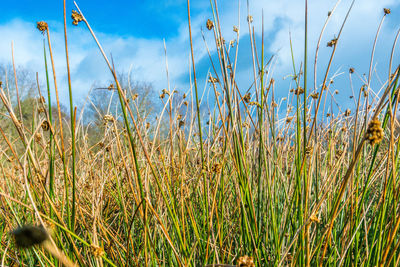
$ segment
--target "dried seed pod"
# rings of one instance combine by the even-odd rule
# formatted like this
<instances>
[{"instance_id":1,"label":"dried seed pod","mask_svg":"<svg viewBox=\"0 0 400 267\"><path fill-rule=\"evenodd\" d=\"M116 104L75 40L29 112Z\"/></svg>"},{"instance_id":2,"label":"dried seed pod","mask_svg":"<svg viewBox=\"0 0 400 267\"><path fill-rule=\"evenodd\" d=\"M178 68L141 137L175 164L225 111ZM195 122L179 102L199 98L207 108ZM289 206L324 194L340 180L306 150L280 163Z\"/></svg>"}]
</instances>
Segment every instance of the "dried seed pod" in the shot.
<instances>
[{"instance_id":1,"label":"dried seed pod","mask_svg":"<svg viewBox=\"0 0 400 267\"><path fill-rule=\"evenodd\" d=\"M332 47L336 45L337 43L337 38L335 38L333 39L327 43L328 48L329 47Z\"/></svg>"},{"instance_id":2,"label":"dried seed pod","mask_svg":"<svg viewBox=\"0 0 400 267\"><path fill-rule=\"evenodd\" d=\"M218 83L219 82L218 78L212 77L210 73L210 75L208 81L208 82L213 83Z\"/></svg>"},{"instance_id":3,"label":"dried seed pod","mask_svg":"<svg viewBox=\"0 0 400 267\"><path fill-rule=\"evenodd\" d=\"M319 95L318 91L317 93L313 93L309 95L314 99L318 99Z\"/></svg>"},{"instance_id":4,"label":"dried seed pod","mask_svg":"<svg viewBox=\"0 0 400 267\"><path fill-rule=\"evenodd\" d=\"M373 145L380 143L383 140L384 132L381 126L381 124L379 120L378 119L374 119L369 123L368 128L366 134L366 138L372 146Z\"/></svg>"},{"instance_id":5,"label":"dried seed pod","mask_svg":"<svg viewBox=\"0 0 400 267\"><path fill-rule=\"evenodd\" d=\"M206 26L208 30L212 30L214 26L213 20L212 22L209 18L206 23Z\"/></svg>"},{"instance_id":6,"label":"dried seed pod","mask_svg":"<svg viewBox=\"0 0 400 267\"><path fill-rule=\"evenodd\" d=\"M391 13L391 10L388 8L384 8L383 11L384 9L384 14L387 15Z\"/></svg>"},{"instance_id":7,"label":"dried seed pod","mask_svg":"<svg viewBox=\"0 0 400 267\"><path fill-rule=\"evenodd\" d=\"M248 93L246 93L243 97L243 101L246 103L250 103L251 97L251 95L249 91Z\"/></svg>"},{"instance_id":8,"label":"dried seed pod","mask_svg":"<svg viewBox=\"0 0 400 267\"><path fill-rule=\"evenodd\" d=\"M48 121L43 121L41 125L41 127L44 131L48 131L50 129L50 125Z\"/></svg>"},{"instance_id":9,"label":"dried seed pod","mask_svg":"<svg viewBox=\"0 0 400 267\"><path fill-rule=\"evenodd\" d=\"M253 101L248 104L251 106L257 106L261 108L261 105L257 102Z\"/></svg>"},{"instance_id":10,"label":"dried seed pod","mask_svg":"<svg viewBox=\"0 0 400 267\"><path fill-rule=\"evenodd\" d=\"M220 163L217 163L213 164L213 165L211 169L211 172L215 174L216 174L220 173L221 169L221 165Z\"/></svg>"},{"instance_id":11,"label":"dried seed pod","mask_svg":"<svg viewBox=\"0 0 400 267\"><path fill-rule=\"evenodd\" d=\"M295 95L300 95L304 93L304 89L303 88L299 86L294 92Z\"/></svg>"},{"instance_id":12,"label":"dried seed pod","mask_svg":"<svg viewBox=\"0 0 400 267\"><path fill-rule=\"evenodd\" d=\"M48 30L48 24L46 22L42 21L38 22L37 23L37 29L44 34L44 32Z\"/></svg>"},{"instance_id":13,"label":"dried seed pod","mask_svg":"<svg viewBox=\"0 0 400 267\"><path fill-rule=\"evenodd\" d=\"M253 258L246 255L245 256L239 257L238 261L237 262L237 267L255 267L254 259Z\"/></svg>"},{"instance_id":14,"label":"dried seed pod","mask_svg":"<svg viewBox=\"0 0 400 267\"><path fill-rule=\"evenodd\" d=\"M316 223L320 223L320 218L319 220L317 213L316 215L315 213L310 216L310 221Z\"/></svg>"},{"instance_id":15,"label":"dried seed pod","mask_svg":"<svg viewBox=\"0 0 400 267\"><path fill-rule=\"evenodd\" d=\"M83 16L78 12L74 10L72 10L72 14L71 17L73 20L72 24L76 26L77 26L79 22L83 21Z\"/></svg>"},{"instance_id":16,"label":"dried seed pod","mask_svg":"<svg viewBox=\"0 0 400 267\"><path fill-rule=\"evenodd\" d=\"M89 247L91 248L91 253L92 253L94 257L100 257L104 255L104 251L103 248L100 247L93 244Z\"/></svg>"},{"instance_id":17,"label":"dried seed pod","mask_svg":"<svg viewBox=\"0 0 400 267\"><path fill-rule=\"evenodd\" d=\"M105 123L109 122L113 122L114 121L114 117L112 115L108 114L104 116L103 119Z\"/></svg>"}]
</instances>

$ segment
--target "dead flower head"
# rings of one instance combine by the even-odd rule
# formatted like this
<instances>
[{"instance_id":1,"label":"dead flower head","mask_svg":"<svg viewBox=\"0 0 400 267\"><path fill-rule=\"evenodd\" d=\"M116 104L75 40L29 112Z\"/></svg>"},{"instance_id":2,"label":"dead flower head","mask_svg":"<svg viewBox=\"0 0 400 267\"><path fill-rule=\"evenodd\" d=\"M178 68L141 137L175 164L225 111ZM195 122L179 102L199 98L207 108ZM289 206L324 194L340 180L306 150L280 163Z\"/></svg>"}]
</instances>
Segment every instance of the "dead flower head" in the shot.
<instances>
[{"instance_id":1,"label":"dead flower head","mask_svg":"<svg viewBox=\"0 0 400 267\"><path fill-rule=\"evenodd\" d=\"M48 24L46 22L42 21L38 22L37 23L37 28L43 35L45 31L48 30Z\"/></svg>"},{"instance_id":2,"label":"dead flower head","mask_svg":"<svg viewBox=\"0 0 400 267\"><path fill-rule=\"evenodd\" d=\"M327 43L328 48L329 47L332 47L336 45L337 43L337 38L335 38L333 39Z\"/></svg>"},{"instance_id":3,"label":"dead flower head","mask_svg":"<svg viewBox=\"0 0 400 267\"><path fill-rule=\"evenodd\" d=\"M77 26L79 22L83 21L83 16L78 12L74 10L72 10L72 14L71 17L73 20L72 24L76 26Z\"/></svg>"},{"instance_id":4,"label":"dead flower head","mask_svg":"<svg viewBox=\"0 0 400 267\"><path fill-rule=\"evenodd\" d=\"M220 173L222 167L220 163L216 163L214 164L213 164L211 169L212 173L218 174L219 173Z\"/></svg>"},{"instance_id":5,"label":"dead flower head","mask_svg":"<svg viewBox=\"0 0 400 267\"><path fill-rule=\"evenodd\" d=\"M214 26L213 20L212 22L209 18L206 23L206 26L208 30L212 30Z\"/></svg>"},{"instance_id":6,"label":"dead flower head","mask_svg":"<svg viewBox=\"0 0 400 267\"><path fill-rule=\"evenodd\" d=\"M387 15L391 13L391 10L388 8L384 8L383 11L384 9L384 14Z\"/></svg>"},{"instance_id":7,"label":"dead flower head","mask_svg":"<svg viewBox=\"0 0 400 267\"><path fill-rule=\"evenodd\" d=\"M303 88L299 86L295 91L294 90L295 95L300 95L304 93L304 89Z\"/></svg>"},{"instance_id":8,"label":"dead flower head","mask_svg":"<svg viewBox=\"0 0 400 267\"><path fill-rule=\"evenodd\" d=\"M210 83L218 83L219 82L218 78L212 77L210 73L210 75L208 81Z\"/></svg>"},{"instance_id":9,"label":"dead flower head","mask_svg":"<svg viewBox=\"0 0 400 267\"><path fill-rule=\"evenodd\" d=\"M310 221L316 223L320 223L320 219L319 219L317 214L315 213L310 216Z\"/></svg>"},{"instance_id":10,"label":"dead flower head","mask_svg":"<svg viewBox=\"0 0 400 267\"><path fill-rule=\"evenodd\" d=\"M381 126L381 124L379 120L378 119L374 119L369 123L368 128L366 134L366 138L372 146L373 145L380 143L383 140L384 132Z\"/></svg>"},{"instance_id":11,"label":"dead flower head","mask_svg":"<svg viewBox=\"0 0 400 267\"><path fill-rule=\"evenodd\" d=\"M42 130L47 131L50 129L50 125L48 121L43 121L41 125Z\"/></svg>"},{"instance_id":12,"label":"dead flower head","mask_svg":"<svg viewBox=\"0 0 400 267\"><path fill-rule=\"evenodd\" d=\"M239 257L238 261L237 262L237 267L255 267L254 259L253 258L246 255L245 256Z\"/></svg>"},{"instance_id":13,"label":"dead flower head","mask_svg":"<svg viewBox=\"0 0 400 267\"><path fill-rule=\"evenodd\" d=\"M249 103L251 99L251 95L249 91L248 93L247 93L243 96L243 100L245 103Z\"/></svg>"},{"instance_id":14,"label":"dead flower head","mask_svg":"<svg viewBox=\"0 0 400 267\"><path fill-rule=\"evenodd\" d=\"M293 119L293 117L287 117L286 119L286 123L290 123Z\"/></svg>"},{"instance_id":15,"label":"dead flower head","mask_svg":"<svg viewBox=\"0 0 400 267\"><path fill-rule=\"evenodd\" d=\"M113 122L114 121L114 117L112 115L108 114L104 116L103 119L105 123L109 122Z\"/></svg>"},{"instance_id":16,"label":"dead flower head","mask_svg":"<svg viewBox=\"0 0 400 267\"><path fill-rule=\"evenodd\" d=\"M91 253L92 253L94 257L100 257L104 255L104 251L103 248L100 247L93 244L91 246Z\"/></svg>"}]
</instances>

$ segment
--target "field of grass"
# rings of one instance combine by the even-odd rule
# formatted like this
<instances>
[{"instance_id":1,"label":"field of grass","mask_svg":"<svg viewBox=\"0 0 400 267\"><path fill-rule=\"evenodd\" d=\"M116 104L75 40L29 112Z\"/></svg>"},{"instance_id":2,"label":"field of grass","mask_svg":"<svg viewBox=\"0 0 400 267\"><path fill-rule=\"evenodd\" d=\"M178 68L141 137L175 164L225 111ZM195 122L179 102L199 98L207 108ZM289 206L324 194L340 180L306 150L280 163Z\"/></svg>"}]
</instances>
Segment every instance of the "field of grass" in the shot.
<instances>
[{"instance_id":1,"label":"field of grass","mask_svg":"<svg viewBox=\"0 0 400 267\"><path fill-rule=\"evenodd\" d=\"M73 23L90 31L114 78L113 95L119 99L119 108L104 115L100 138L95 139L89 130L92 125L81 123L72 99L71 79L69 79L70 100L69 115L62 114L51 46L51 25L39 21L38 28L46 38L43 53L46 69L38 71L48 79L45 88L37 88L39 93L29 121L23 118L21 99L11 100L7 82L2 82L0 94L6 120L13 128L5 130L0 124L0 167L0 256L1 266L300 266L399 266L400 262L400 181L399 177L400 143L396 115L399 99L399 67L391 66L397 38L394 42L387 79L382 88L370 88L373 54L367 83L354 92L355 106L332 115L325 113L325 107L336 94L329 88L333 82L330 73L341 31L329 44L332 56L324 69L315 69L307 62L307 24L305 34L304 61L300 67L293 64L293 86L285 102L275 98L275 81L269 74L270 65L264 54L264 42L256 43L254 35L250 34L253 61L252 86L248 91L236 85L237 51L223 41L216 1L210 1L213 17L203 22L207 30L214 35L218 57L216 62L210 54L211 73L208 82L214 97L209 115L204 114L201 89L197 82L196 65L192 65L192 86L181 92L165 89L158 100L163 106L155 121L150 121L139 112L140 97L127 94L121 87L114 64L107 56L89 23L77 5L72 15ZM307 84L314 71L325 75L322 84ZM254 32L250 14L245 29ZM286 115L276 111L288 102ZM191 41L190 9L188 0L189 37ZM391 10L382 11L382 23ZM349 80L353 79L355 69L349 69ZM71 24L64 8L65 25ZM371 94L372 90L381 91L379 98ZM68 63L67 33L65 33L65 45ZM196 61L191 43L192 63ZM327 24L334 13L334 9L327 18ZM239 38L240 29L233 28Z\"/></svg>"}]
</instances>

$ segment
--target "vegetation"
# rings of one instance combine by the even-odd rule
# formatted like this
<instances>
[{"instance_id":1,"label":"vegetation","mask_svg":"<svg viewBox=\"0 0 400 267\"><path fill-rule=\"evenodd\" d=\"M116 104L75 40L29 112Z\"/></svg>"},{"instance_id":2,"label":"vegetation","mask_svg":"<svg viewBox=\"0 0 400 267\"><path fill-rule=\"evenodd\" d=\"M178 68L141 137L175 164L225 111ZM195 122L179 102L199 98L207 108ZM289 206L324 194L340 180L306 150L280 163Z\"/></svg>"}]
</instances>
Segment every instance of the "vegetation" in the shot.
<instances>
[{"instance_id":1,"label":"vegetation","mask_svg":"<svg viewBox=\"0 0 400 267\"><path fill-rule=\"evenodd\" d=\"M260 44L256 44L252 18L248 13L248 25L253 61L253 86L247 91L237 87L236 80L238 42L225 44L219 21L217 1L209 1L214 16L204 23L214 37L218 57L216 63L209 51L212 70L207 83L216 96L208 115L204 115L200 92L198 88L191 32L190 4L188 0L188 19L191 44L193 84L185 93L164 89L160 96L163 107L153 119L141 104L146 95L136 95L121 80L79 7L72 14L73 23L90 31L114 78L113 85L104 94L113 94L107 105L92 105L99 123L83 123L72 101L72 89L69 110L60 105L51 47L50 28L45 22L38 22L38 29L44 33L47 40L43 52L46 69L41 72L48 78L45 88L33 87L41 94L35 99L9 94L8 82L2 84L0 92L2 105L1 138L0 221L1 261L4 266L138 266L397 266L400 260L399 154L400 146L396 117L399 99L399 69L391 66L398 35L394 42L387 81L383 84L381 97L371 97L372 56L368 81L355 93L356 107L337 114L325 112L325 103L335 98L330 70L346 19L336 38L330 41L331 57L325 70L315 68L314 76L324 71L323 81L319 86L315 80L313 88L308 84L311 69L307 63L307 15L306 11L304 63L297 67L293 61L293 86L285 102L275 98L275 82L269 71L271 66L264 53L264 35ZM287 103L285 117L277 110ZM381 25L391 10L384 9ZM355 69L349 68L349 80L353 79ZM30 237L40 236L38 242L26 240ZM118 99L118 108L111 108L114 99ZM234 27L238 40L241 27ZM327 17L326 24L334 14L334 8ZM67 56L67 33L65 28L65 44ZM314 60L318 60L319 42ZM64 22L67 16L64 7Z\"/></svg>"}]
</instances>

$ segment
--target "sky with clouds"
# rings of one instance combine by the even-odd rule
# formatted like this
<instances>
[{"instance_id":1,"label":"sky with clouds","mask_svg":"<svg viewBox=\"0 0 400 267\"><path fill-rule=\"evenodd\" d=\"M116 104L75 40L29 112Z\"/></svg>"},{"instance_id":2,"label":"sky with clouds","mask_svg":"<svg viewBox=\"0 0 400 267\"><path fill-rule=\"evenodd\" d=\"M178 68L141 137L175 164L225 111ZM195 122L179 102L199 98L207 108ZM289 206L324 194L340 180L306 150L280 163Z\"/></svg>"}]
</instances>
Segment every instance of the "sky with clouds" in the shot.
<instances>
[{"instance_id":1,"label":"sky with clouds","mask_svg":"<svg viewBox=\"0 0 400 267\"><path fill-rule=\"evenodd\" d=\"M117 71L124 72L131 71L134 80L152 83L157 92L167 87L166 62L164 43L166 48L170 86L185 91L189 88L190 51L188 35L186 0L170 0L96 1L82 0L77 2L94 30L108 55L112 55ZM352 101L347 97L352 94L349 85L348 68L355 67L356 74L355 88L362 85L363 74L368 74L371 51L375 35L380 21L383 15L383 8L391 8L392 13L385 19L378 42L373 66L376 71L371 88L379 92L381 81L386 81L390 54L396 34L400 26L400 0L356 0L339 43L331 74L338 74L335 84L341 91L336 100L344 104ZM45 0L40 2L30 0L9 1L2 5L2 15L0 19L0 64L7 64L11 62L11 45L13 41L16 64L40 73L39 78L44 79L43 46L43 36L36 28L36 22L44 19L49 25L61 97L67 100L65 56L63 33L63 14L62 1ZM292 0L271 1L261 0L249 0L249 13L253 16L256 38L260 49L262 26L262 13L264 17L264 27L266 58L276 55L272 68L276 82L276 94L281 97L287 96L291 84L283 78L292 73L292 61L290 52L289 33L291 33L295 60L298 68L303 60L304 40L304 1ZM71 24L70 13L74 7L72 1L67 1L69 54L71 66L74 96L77 103L85 98L93 84L106 84L112 78L103 59L86 27L81 23L77 28ZM232 26L238 26L240 30L237 82L242 90L247 90L253 81L253 74L250 43L247 22L247 0L219 0L218 5L221 25L224 38L228 42L236 37ZM204 88L204 82L211 67L201 32L203 30L211 53L215 52L212 33L206 30L205 25L207 19L212 17L209 0L191 0L192 27L197 74L201 83L200 88ZM335 0L309 0L309 43L309 67L312 72L317 40L328 13L339 2ZM320 84L332 48L326 47L326 43L337 35L351 2L347 0L341 0L338 5L323 36L318 63L318 80ZM395 68L399 63L399 52L396 52L393 63Z\"/></svg>"}]
</instances>

